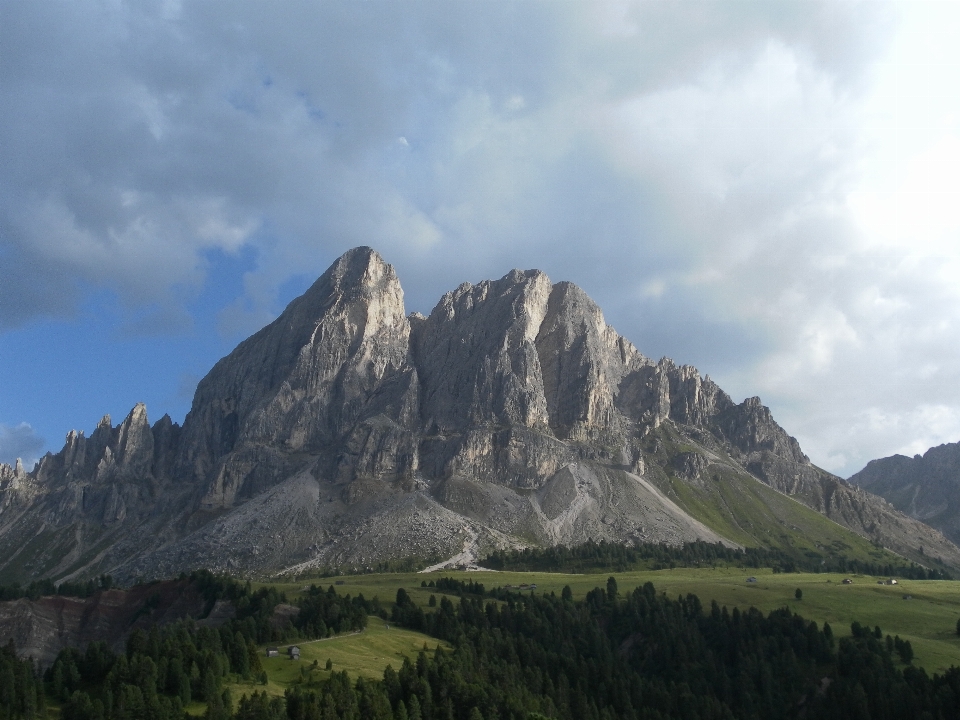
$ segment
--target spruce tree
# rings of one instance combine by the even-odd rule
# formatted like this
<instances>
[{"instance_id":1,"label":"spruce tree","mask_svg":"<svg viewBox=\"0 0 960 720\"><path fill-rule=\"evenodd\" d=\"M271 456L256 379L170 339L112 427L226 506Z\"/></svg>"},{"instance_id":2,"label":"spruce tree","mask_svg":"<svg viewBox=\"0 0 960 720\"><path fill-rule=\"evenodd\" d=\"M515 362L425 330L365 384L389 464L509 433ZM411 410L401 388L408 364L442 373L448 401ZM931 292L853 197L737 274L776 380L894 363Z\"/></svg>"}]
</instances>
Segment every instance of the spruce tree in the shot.
<instances>
[{"instance_id":1,"label":"spruce tree","mask_svg":"<svg viewBox=\"0 0 960 720\"><path fill-rule=\"evenodd\" d=\"M618 586L615 578L612 576L607 579L607 596L608 600L612 601L616 600L618 592Z\"/></svg>"}]
</instances>

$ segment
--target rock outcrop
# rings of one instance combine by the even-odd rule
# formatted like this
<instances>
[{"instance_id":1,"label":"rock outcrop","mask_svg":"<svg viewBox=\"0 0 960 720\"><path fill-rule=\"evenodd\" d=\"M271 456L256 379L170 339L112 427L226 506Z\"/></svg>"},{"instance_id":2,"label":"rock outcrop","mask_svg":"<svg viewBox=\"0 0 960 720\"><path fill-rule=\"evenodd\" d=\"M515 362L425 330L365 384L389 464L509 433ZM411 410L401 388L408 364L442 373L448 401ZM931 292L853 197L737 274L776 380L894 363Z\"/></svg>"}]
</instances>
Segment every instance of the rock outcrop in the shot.
<instances>
[{"instance_id":1,"label":"rock outcrop","mask_svg":"<svg viewBox=\"0 0 960 720\"><path fill-rule=\"evenodd\" d=\"M922 455L918 454L911 458L899 454L869 462L865 468L849 478L849 482L885 498L898 510L940 530L955 543L960 543L960 443L948 443L931 448Z\"/></svg>"},{"instance_id":2,"label":"rock outcrop","mask_svg":"<svg viewBox=\"0 0 960 720\"><path fill-rule=\"evenodd\" d=\"M72 432L59 454L46 456L32 473L0 468L0 558L0 577L66 576L109 571L122 577L157 576L195 567L264 573L339 565L374 566L383 560L408 556L437 560L507 545L574 543L590 539L623 542L770 542L812 508L864 538L916 560L933 557L960 569L960 549L882 501L815 467L756 397L738 404L694 367L651 361L607 324L600 309L580 288L534 271L512 271L499 280L464 285L444 295L428 317L407 315L395 270L370 248L358 248L343 255L275 320L218 362L201 382L182 429L166 416L151 427L141 404L116 428L106 417L89 437ZM752 527L734 504L706 513L723 480L763 507L776 530ZM749 489L760 482L777 492Z\"/></svg>"},{"instance_id":3,"label":"rock outcrop","mask_svg":"<svg viewBox=\"0 0 960 720\"><path fill-rule=\"evenodd\" d=\"M13 640L20 656L32 658L41 669L51 666L60 651L68 647L83 648L92 641L103 642L115 652L122 653L127 638L136 630L147 630L154 625L162 625L186 618L200 619L210 608L197 588L186 579L136 586L128 590L114 589L100 591L87 598L48 596L33 600L26 598L0 603L0 637ZM216 626L232 617L233 609L231 605L220 617L209 617L201 622Z\"/></svg>"},{"instance_id":4,"label":"rock outcrop","mask_svg":"<svg viewBox=\"0 0 960 720\"><path fill-rule=\"evenodd\" d=\"M789 436L773 419L768 409L755 396L716 415L715 424L718 434L729 441L733 457L753 475L780 492L794 498L825 516L882 546L919 562L924 562L923 542L927 543L933 558L954 558L953 543L935 529L906 517L882 498L812 465L794 438Z\"/></svg>"},{"instance_id":5,"label":"rock outcrop","mask_svg":"<svg viewBox=\"0 0 960 720\"><path fill-rule=\"evenodd\" d=\"M180 444L180 428L167 415L150 427L144 405L138 404L116 428L106 415L89 437L71 430L60 453L44 455L33 472L14 476L11 483L0 483L0 577L24 582L40 577L66 579L78 574L96 574L90 566L111 567L117 562L113 558L148 551L172 531L167 527L174 517L182 518L196 489L171 482L173 461Z\"/></svg>"},{"instance_id":6,"label":"rock outcrop","mask_svg":"<svg viewBox=\"0 0 960 720\"><path fill-rule=\"evenodd\" d=\"M193 405L185 423L177 469L181 480L206 484L205 507L230 507L239 498L251 497L291 471L298 459L306 455L321 456L324 473L335 469L335 459L343 442L360 450L383 440L393 427L414 425L418 409L416 372L409 361L409 324L403 310L403 293L392 267L369 250L357 249L344 255L275 321L244 342L211 370L198 386ZM373 463L361 473L402 475L415 460L415 448L394 437L409 457L390 469Z\"/></svg>"}]
</instances>

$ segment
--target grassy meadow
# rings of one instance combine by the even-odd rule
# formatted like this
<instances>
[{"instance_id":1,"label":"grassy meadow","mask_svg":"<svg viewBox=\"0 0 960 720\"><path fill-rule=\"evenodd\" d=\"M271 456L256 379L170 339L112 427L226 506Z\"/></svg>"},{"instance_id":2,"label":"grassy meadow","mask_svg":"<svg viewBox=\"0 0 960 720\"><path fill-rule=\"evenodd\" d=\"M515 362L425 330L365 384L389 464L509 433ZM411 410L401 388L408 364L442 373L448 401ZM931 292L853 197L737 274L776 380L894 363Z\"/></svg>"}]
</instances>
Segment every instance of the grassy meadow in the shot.
<instances>
[{"instance_id":1,"label":"grassy meadow","mask_svg":"<svg viewBox=\"0 0 960 720\"><path fill-rule=\"evenodd\" d=\"M280 646L281 656L261 660L272 685L277 685L282 695L282 689L303 677L305 682L314 679L324 679L330 675L324 667L328 659L332 661L332 671L346 671L352 676L381 679L386 665L393 665L394 669L399 669L405 657L415 660L419 652L426 648L431 655L438 644L449 650L449 644L420 633L398 627L377 617L370 617L366 630L358 633L349 633L326 639L296 643L301 651L300 661L290 661L286 654L287 645ZM305 668L308 675L302 676L300 668ZM316 669L310 669L316 661Z\"/></svg>"},{"instance_id":2,"label":"grassy meadow","mask_svg":"<svg viewBox=\"0 0 960 720\"><path fill-rule=\"evenodd\" d=\"M271 695L282 696L287 688L299 683L307 687L318 684L327 679L332 672L346 671L352 677L382 679L384 670L388 664L398 670L407 656L413 661L424 647L431 656L438 645L450 651L450 644L417 632L397 627L377 617L370 617L366 630L358 633L347 633L326 639L293 643L302 650L299 661L291 660L287 655L288 644L278 645L280 656L269 658L265 656L266 645L262 646L261 662L268 676L267 686L253 681L227 682L236 700L246 694L263 691ZM195 702L186 708L191 715L202 716L206 710L206 704ZM331 671L325 669L328 658L332 663Z\"/></svg>"},{"instance_id":3,"label":"grassy meadow","mask_svg":"<svg viewBox=\"0 0 960 720\"><path fill-rule=\"evenodd\" d=\"M648 581L671 597L695 593L707 609L712 599L730 609L755 607L764 612L784 607L820 624L828 621L836 636L849 635L852 621L872 628L879 625L884 634L897 635L912 643L915 654L913 664L934 673L960 663L960 639L955 632L960 614L960 581L900 580L896 586L878 585L876 576L799 573L773 573L770 569L706 568L679 568L670 570L588 574L497 572L459 572L375 574L335 578L344 584L335 586L339 593L379 598L385 605L392 602L399 587L405 588L414 601L426 608L431 594L440 595L435 589L421 588L421 582L446 577L482 582L487 589L504 585L537 584L536 593L560 592L568 584L578 599L595 587L605 587L608 576L616 577L620 593L627 593ZM368 641L349 636L338 640L344 648L354 642L367 642L365 651L357 650L356 659L337 667L337 658L331 655L337 669L378 677L395 652L401 652L379 644L406 631L378 629L380 618L371 618ZM333 578L274 584L294 597L307 582L325 586L333 584ZM410 632L418 639L411 640L412 656L422 647L425 636ZM314 655L304 655L301 663L312 662ZM795 600L795 590L802 590L802 600ZM851 585L841 584L845 576L854 581ZM756 583L745 582L750 575L758 578ZM438 641L425 638L431 649ZM319 658L322 668L327 655Z\"/></svg>"}]
</instances>

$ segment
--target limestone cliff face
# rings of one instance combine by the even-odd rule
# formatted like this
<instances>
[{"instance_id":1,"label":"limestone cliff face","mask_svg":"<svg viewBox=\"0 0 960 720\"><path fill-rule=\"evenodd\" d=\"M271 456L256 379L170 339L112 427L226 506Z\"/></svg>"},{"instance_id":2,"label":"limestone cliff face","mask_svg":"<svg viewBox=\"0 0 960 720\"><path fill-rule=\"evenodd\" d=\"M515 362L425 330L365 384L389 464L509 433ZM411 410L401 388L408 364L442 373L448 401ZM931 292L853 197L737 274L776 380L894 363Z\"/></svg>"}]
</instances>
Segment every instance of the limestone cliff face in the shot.
<instances>
[{"instance_id":1,"label":"limestone cliff face","mask_svg":"<svg viewBox=\"0 0 960 720\"><path fill-rule=\"evenodd\" d=\"M561 439L585 440L620 437L627 431L622 413L618 411L617 404L624 378L649 366L650 362L606 324L599 308L579 287L563 282L553 287L544 319L537 334L536 346L543 372L543 382L547 403L551 430Z\"/></svg>"},{"instance_id":2,"label":"limestone cliff face","mask_svg":"<svg viewBox=\"0 0 960 720\"><path fill-rule=\"evenodd\" d=\"M25 479L27 475L20 458L17 458L15 465L12 467L6 464L0 464L0 482L6 487Z\"/></svg>"},{"instance_id":3,"label":"limestone cliff face","mask_svg":"<svg viewBox=\"0 0 960 720\"><path fill-rule=\"evenodd\" d=\"M401 475L415 464L415 448L401 432L391 439L411 457L401 461L387 460L389 467L378 463L374 447L391 435L392 428L412 425L418 412L416 372L408 361L410 327L404 313L403 294L393 269L369 248L359 248L342 256L304 295L292 302L279 318L247 340L214 367L199 384L191 410L186 419L177 472L180 478L207 485L205 506L231 506L238 495L250 497L292 470L299 456L324 454L323 471L330 472L341 447L365 457L357 471L363 474Z\"/></svg>"},{"instance_id":4,"label":"limestone cliff face","mask_svg":"<svg viewBox=\"0 0 960 720\"><path fill-rule=\"evenodd\" d=\"M432 434L464 432L478 426L500 426L517 425L533 428L547 428L547 405L543 394L541 370L535 342L538 329L544 317L550 292L550 282L543 273L515 271L498 281L461 285L456 291L446 294L426 319L417 323L414 341L415 357L423 390L420 419L425 429Z\"/></svg>"},{"instance_id":5,"label":"limestone cliff face","mask_svg":"<svg viewBox=\"0 0 960 720\"><path fill-rule=\"evenodd\" d=\"M849 478L851 483L883 497L901 512L920 520L942 531L956 543L960 542L960 443L946 443L910 458L898 455L871 461L860 471Z\"/></svg>"},{"instance_id":6,"label":"limestone cliff face","mask_svg":"<svg viewBox=\"0 0 960 720\"><path fill-rule=\"evenodd\" d=\"M534 475L554 469L549 460L543 469L523 450L528 443L516 439L521 436L535 443L549 428L540 365L535 345L536 333L545 314L550 291L550 282L541 272L514 272L497 281L462 285L442 298L428 318L413 320L412 355L420 385L421 400L416 433L425 440L421 445L421 475L427 478L445 478L460 474L508 484L512 479ZM527 479L520 484L537 484Z\"/></svg>"},{"instance_id":7,"label":"limestone cliff face","mask_svg":"<svg viewBox=\"0 0 960 720\"><path fill-rule=\"evenodd\" d=\"M756 397L737 404L711 380L666 358L653 363L606 323L600 309L580 288L534 271L512 271L499 280L464 285L444 295L428 317L406 314L397 274L374 250L359 247L343 255L275 320L218 362L200 383L182 429L165 417L151 427L141 404L116 428L107 416L89 437L71 432L62 451L44 458L33 473L0 465L0 548L14 557L0 567L19 577L112 571L132 577L204 567L263 571L345 564L372 564L392 556L440 557L499 545L569 543L603 539L621 542L719 540L724 537L681 508L674 481L707 498L709 478L736 477L739 484L761 482L859 534L917 560L920 547L960 569L960 549L880 500L815 467ZM789 524L799 505L769 500L772 523ZM49 538L25 554L21 538ZM724 527L744 527L735 516Z\"/></svg>"}]
</instances>

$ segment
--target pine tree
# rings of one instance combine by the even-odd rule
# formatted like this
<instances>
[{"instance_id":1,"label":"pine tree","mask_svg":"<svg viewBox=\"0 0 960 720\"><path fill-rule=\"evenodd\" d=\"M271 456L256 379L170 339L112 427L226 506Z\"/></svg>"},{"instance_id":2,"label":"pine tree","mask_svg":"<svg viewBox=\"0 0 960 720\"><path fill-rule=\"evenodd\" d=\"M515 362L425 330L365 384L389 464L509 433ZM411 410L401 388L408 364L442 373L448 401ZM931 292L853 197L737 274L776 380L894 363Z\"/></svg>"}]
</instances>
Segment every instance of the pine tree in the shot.
<instances>
[{"instance_id":1,"label":"pine tree","mask_svg":"<svg viewBox=\"0 0 960 720\"><path fill-rule=\"evenodd\" d=\"M612 601L616 600L618 592L618 586L615 578L612 576L607 579L607 596L608 600Z\"/></svg>"}]
</instances>

